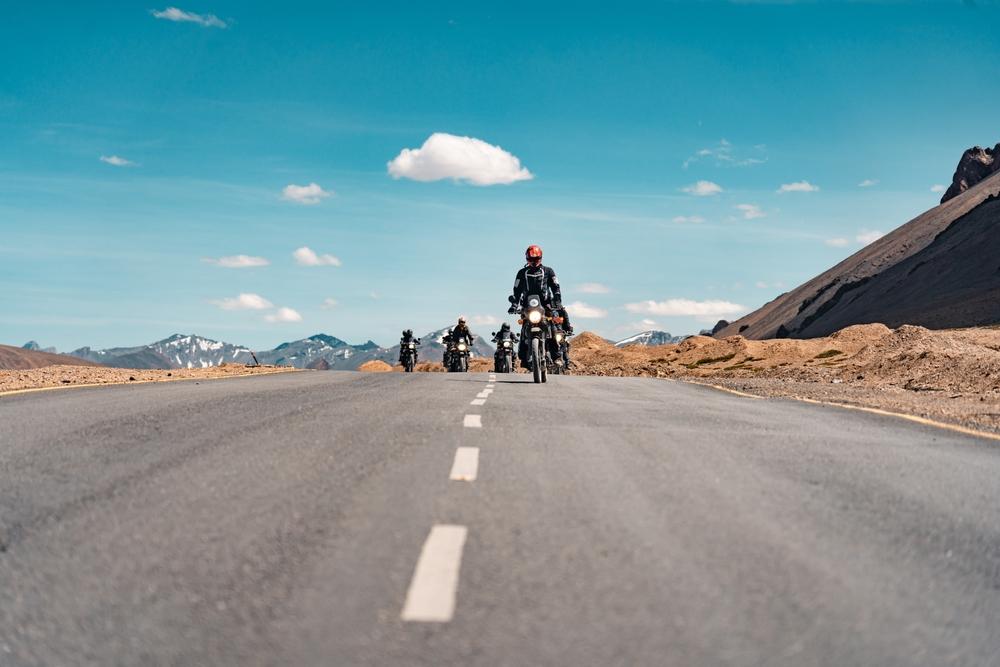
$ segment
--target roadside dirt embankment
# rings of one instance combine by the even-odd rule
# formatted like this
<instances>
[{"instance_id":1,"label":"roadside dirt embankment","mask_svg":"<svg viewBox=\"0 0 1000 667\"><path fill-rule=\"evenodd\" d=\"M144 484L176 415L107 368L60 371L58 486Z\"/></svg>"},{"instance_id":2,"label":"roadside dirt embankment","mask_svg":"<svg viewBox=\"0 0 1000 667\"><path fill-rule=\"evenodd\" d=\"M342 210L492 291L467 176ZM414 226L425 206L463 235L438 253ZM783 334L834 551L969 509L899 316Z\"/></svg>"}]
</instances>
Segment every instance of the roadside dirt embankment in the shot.
<instances>
[{"instance_id":1,"label":"roadside dirt embankment","mask_svg":"<svg viewBox=\"0 0 1000 667\"><path fill-rule=\"evenodd\" d=\"M574 339L573 356L577 374L673 378L717 385L759 395L807 398L871 407L947 421L979 429L1000 432L1000 328L972 328L935 331L907 325L894 330L878 323L851 326L823 338L750 340L737 335L721 339L696 336L677 344L651 347L637 346L617 348L594 334L584 333Z\"/></svg>"},{"instance_id":2,"label":"roadside dirt embankment","mask_svg":"<svg viewBox=\"0 0 1000 667\"><path fill-rule=\"evenodd\" d=\"M0 393L18 390L89 385L123 384L191 379L208 379L295 371L295 368L279 366L250 366L226 364L209 368L162 370L143 370L88 366L51 365L40 368L17 370L0 370Z\"/></svg>"}]
</instances>

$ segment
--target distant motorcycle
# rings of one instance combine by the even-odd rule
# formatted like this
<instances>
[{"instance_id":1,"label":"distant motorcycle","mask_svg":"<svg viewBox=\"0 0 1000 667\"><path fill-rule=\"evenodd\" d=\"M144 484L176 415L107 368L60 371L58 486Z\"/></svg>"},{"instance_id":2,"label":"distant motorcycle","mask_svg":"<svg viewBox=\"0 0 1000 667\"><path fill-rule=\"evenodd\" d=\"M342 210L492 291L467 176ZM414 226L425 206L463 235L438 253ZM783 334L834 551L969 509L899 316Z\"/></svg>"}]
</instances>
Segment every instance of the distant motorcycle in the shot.
<instances>
[{"instance_id":1,"label":"distant motorcycle","mask_svg":"<svg viewBox=\"0 0 1000 667\"><path fill-rule=\"evenodd\" d=\"M403 367L405 372L409 373L414 371L418 356L417 352L417 348L420 343L419 339L406 342L401 342L401 350L400 354Z\"/></svg>"},{"instance_id":2,"label":"distant motorcycle","mask_svg":"<svg viewBox=\"0 0 1000 667\"><path fill-rule=\"evenodd\" d=\"M516 341L512 335L497 342L497 347L494 358L495 363L494 366L496 373L512 373L514 368L513 363L514 348ZM496 332L493 333L494 339L497 335Z\"/></svg>"},{"instance_id":3,"label":"distant motorcycle","mask_svg":"<svg viewBox=\"0 0 1000 667\"><path fill-rule=\"evenodd\" d=\"M459 340L450 342L449 347L449 357L448 372L468 372L468 367L470 352L468 343L464 340Z\"/></svg>"},{"instance_id":4,"label":"distant motorcycle","mask_svg":"<svg viewBox=\"0 0 1000 667\"><path fill-rule=\"evenodd\" d=\"M551 337L549 340L549 347L550 369L553 374L568 374L570 365L568 356L569 348L569 335L562 329L562 317L553 317L550 325L551 329Z\"/></svg>"}]
</instances>

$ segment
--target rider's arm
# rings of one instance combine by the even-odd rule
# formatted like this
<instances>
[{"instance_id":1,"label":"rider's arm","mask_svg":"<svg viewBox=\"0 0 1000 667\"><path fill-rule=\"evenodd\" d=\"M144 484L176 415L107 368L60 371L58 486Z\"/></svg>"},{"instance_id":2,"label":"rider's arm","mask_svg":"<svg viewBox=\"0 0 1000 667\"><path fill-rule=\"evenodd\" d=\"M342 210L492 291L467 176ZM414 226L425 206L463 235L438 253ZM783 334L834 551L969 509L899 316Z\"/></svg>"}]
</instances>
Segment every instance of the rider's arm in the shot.
<instances>
[{"instance_id":1,"label":"rider's arm","mask_svg":"<svg viewBox=\"0 0 1000 667\"><path fill-rule=\"evenodd\" d=\"M553 269L548 268L549 275L547 281L550 286L553 298L553 303L558 306L561 306L562 302L561 288L555 273Z\"/></svg>"}]
</instances>

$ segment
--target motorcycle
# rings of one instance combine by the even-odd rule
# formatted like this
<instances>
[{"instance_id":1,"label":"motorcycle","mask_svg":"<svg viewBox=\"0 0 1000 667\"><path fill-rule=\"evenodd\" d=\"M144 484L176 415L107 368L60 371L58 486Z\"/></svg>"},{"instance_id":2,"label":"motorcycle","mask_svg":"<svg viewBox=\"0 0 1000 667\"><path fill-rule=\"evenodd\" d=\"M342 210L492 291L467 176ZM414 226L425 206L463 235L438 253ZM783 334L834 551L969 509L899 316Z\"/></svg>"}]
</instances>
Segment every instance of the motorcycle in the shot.
<instances>
[{"instance_id":1,"label":"motorcycle","mask_svg":"<svg viewBox=\"0 0 1000 667\"><path fill-rule=\"evenodd\" d=\"M551 325L551 333L549 354L550 360L550 371L554 374L568 374L570 365L568 356L569 346L569 334L564 331L561 325L562 317L553 317Z\"/></svg>"},{"instance_id":2,"label":"motorcycle","mask_svg":"<svg viewBox=\"0 0 1000 667\"><path fill-rule=\"evenodd\" d=\"M558 316L554 317L549 314L540 297L536 295L529 295L525 300L518 323L522 325L522 339L528 341L529 353L529 363L535 383L543 383L547 381L548 369L552 363L552 358L549 352L550 341L553 336L552 324L561 324L562 318Z\"/></svg>"},{"instance_id":3,"label":"motorcycle","mask_svg":"<svg viewBox=\"0 0 1000 667\"><path fill-rule=\"evenodd\" d=\"M468 372L468 365L470 352L468 343L464 340L460 340L451 342L449 348L449 359L448 372Z\"/></svg>"},{"instance_id":4,"label":"motorcycle","mask_svg":"<svg viewBox=\"0 0 1000 667\"><path fill-rule=\"evenodd\" d=\"M495 354L495 362L494 367L496 373L509 373L513 372L514 348L516 341L512 335L498 342ZM497 332L493 332L494 340Z\"/></svg>"},{"instance_id":5,"label":"motorcycle","mask_svg":"<svg viewBox=\"0 0 1000 667\"><path fill-rule=\"evenodd\" d=\"M405 372L410 373L414 371L415 364L417 363L417 347L420 342L418 339L407 342L401 342L401 362Z\"/></svg>"}]
</instances>

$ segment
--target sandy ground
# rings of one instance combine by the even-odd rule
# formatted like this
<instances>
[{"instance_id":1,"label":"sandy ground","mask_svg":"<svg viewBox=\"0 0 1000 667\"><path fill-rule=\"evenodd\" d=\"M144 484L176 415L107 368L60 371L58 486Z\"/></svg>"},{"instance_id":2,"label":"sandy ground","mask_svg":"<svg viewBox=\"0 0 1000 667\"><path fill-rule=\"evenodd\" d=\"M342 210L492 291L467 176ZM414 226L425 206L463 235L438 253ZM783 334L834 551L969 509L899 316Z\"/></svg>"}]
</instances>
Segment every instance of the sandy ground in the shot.
<instances>
[{"instance_id":1,"label":"sandy ground","mask_svg":"<svg viewBox=\"0 0 1000 667\"><path fill-rule=\"evenodd\" d=\"M653 347L631 346L619 350L593 334L583 333L574 340L572 357L578 374L622 376L632 375L671 378L717 385L757 395L805 398L875 408L914 415L1000 434L1000 329L978 328L933 331L917 326L903 326L894 330L879 324L851 326L826 337L811 339L747 340L740 336L718 339L697 336L678 344Z\"/></svg>"},{"instance_id":2,"label":"sandy ground","mask_svg":"<svg viewBox=\"0 0 1000 667\"><path fill-rule=\"evenodd\" d=\"M293 371L298 370L290 367L229 365L201 369L145 370L84 366L53 365L40 368L20 370L0 370L0 392L29 389L101 384L125 384L133 382L167 381L189 379L206 379Z\"/></svg>"}]
</instances>

